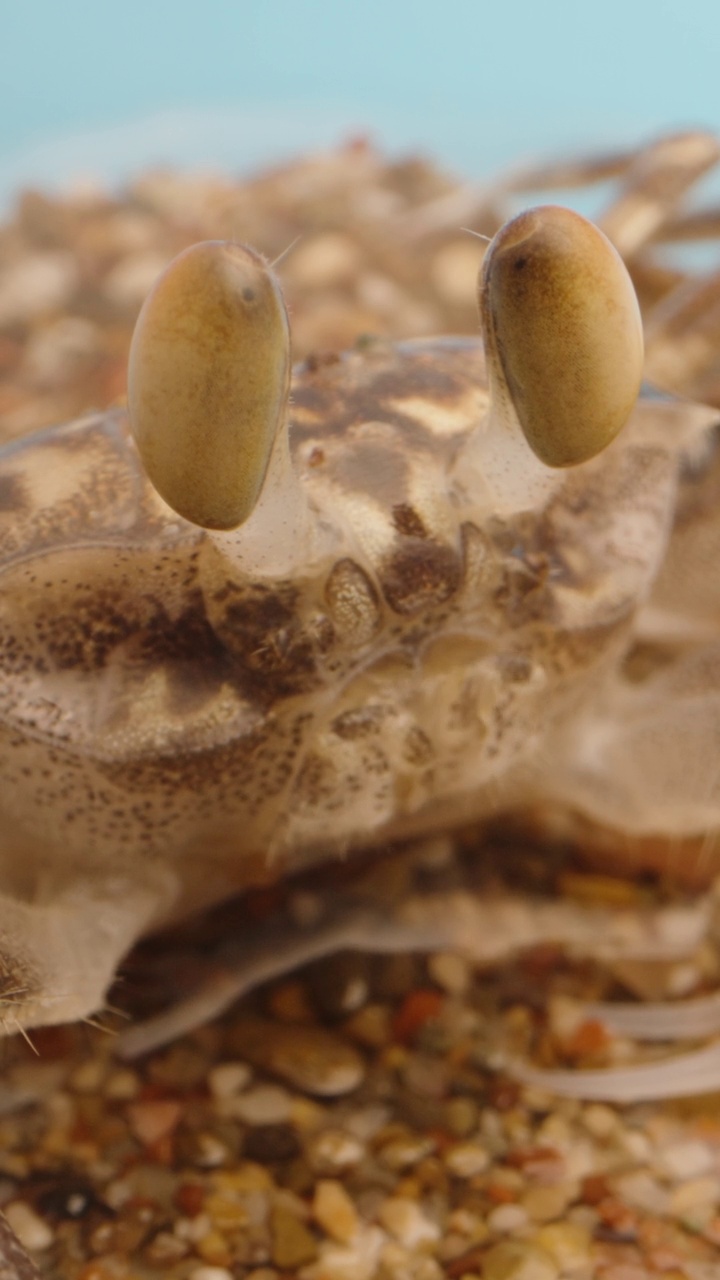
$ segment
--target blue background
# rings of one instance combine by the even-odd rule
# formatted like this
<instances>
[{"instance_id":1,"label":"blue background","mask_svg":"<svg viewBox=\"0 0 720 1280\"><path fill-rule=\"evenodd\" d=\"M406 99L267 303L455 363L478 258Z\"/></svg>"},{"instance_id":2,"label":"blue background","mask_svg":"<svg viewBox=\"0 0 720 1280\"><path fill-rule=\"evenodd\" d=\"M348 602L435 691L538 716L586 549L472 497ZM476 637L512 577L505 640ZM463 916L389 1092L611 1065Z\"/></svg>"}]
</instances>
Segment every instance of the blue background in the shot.
<instances>
[{"instance_id":1,"label":"blue background","mask_svg":"<svg viewBox=\"0 0 720 1280\"><path fill-rule=\"evenodd\" d=\"M90 172L118 178L139 164L165 161L244 168L366 129L392 149L428 149L468 175L483 174L505 162L590 145L635 142L661 130L698 125L720 127L720 2L695 0L532 0L413 0L234 0L126 0L123 4L73 0L0 0L0 199L22 181L55 182Z\"/></svg>"}]
</instances>

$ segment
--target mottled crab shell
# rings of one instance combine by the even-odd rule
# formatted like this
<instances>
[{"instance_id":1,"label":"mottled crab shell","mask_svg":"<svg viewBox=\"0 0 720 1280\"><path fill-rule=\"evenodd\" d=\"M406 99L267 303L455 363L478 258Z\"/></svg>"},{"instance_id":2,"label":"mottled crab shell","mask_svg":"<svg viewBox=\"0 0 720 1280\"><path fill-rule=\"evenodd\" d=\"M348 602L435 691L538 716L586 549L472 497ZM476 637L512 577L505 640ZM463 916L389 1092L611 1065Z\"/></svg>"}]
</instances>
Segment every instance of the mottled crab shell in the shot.
<instances>
[{"instance_id":1,"label":"mottled crab shell","mask_svg":"<svg viewBox=\"0 0 720 1280\"><path fill-rule=\"evenodd\" d=\"M641 348L635 303L613 249L603 269L581 246L606 242L572 214L538 210L508 224L489 252L481 289L486 339L368 342L341 357L301 365L293 375L288 423L284 413L288 334L277 286L260 258L237 248L191 252L150 298L138 329L130 394L137 448L123 412L81 421L8 446L0 458L0 814L3 826L0 950L6 975L8 1025L67 1020L97 1008L120 957L140 934L236 892L325 857L438 831L509 809L547 805L633 835L698 836L720 826L720 798L714 745L720 714L720 650L714 639L718 594L691 568L717 537L707 512L719 481L711 412L648 392L620 431L637 389ZM234 410L189 355L187 333L211 338ZM175 363L153 325L167 295L183 353ZM197 266L231 258L206 291L198 288ZM251 323L259 297L266 323L262 341ZM667 550L678 505L686 517ZM145 476L138 448L165 500Z\"/></svg>"}]
</instances>

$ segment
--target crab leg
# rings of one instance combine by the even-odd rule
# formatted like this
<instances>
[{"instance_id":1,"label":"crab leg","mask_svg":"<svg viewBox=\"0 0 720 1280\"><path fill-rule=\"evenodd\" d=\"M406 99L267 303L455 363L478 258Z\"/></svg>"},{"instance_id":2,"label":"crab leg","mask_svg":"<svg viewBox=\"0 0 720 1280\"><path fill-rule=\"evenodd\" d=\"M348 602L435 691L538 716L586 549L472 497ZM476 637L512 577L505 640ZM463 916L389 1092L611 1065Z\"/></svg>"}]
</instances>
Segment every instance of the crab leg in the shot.
<instances>
[{"instance_id":1,"label":"crab leg","mask_svg":"<svg viewBox=\"0 0 720 1280\"><path fill-rule=\"evenodd\" d=\"M161 1014L122 1033L119 1040L120 1055L130 1059L151 1051L221 1014L250 990L299 966L343 950L385 953L457 949L481 966L496 962L515 952L544 943L563 943L576 954L598 954L597 939L602 939L607 958L663 959L686 954L698 944L707 926L707 902L700 902L693 908L674 907L645 912L622 913L571 902L537 900L512 893L460 891L412 895L395 905L385 902L386 878L381 875L375 894L371 877L363 883L363 892L317 899L311 928L287 919L276 928L247 931L239 942L225 945L216 957L215 970L204 984Z\"/></svg>"},{"instance_id":2,"label":"crab leg","mask_svg":"<svg viewBox=\"0 0 720 1280\"><path fill-rule=\"evenodd\" d=\"M688 189L716 164L720 156L720 145L713 133L689 132L665 137L640 152L625 174L621 192L599 220L602 227L624 257L630 256L658 234L677 210Z\"/></svg>"}]
</instances>

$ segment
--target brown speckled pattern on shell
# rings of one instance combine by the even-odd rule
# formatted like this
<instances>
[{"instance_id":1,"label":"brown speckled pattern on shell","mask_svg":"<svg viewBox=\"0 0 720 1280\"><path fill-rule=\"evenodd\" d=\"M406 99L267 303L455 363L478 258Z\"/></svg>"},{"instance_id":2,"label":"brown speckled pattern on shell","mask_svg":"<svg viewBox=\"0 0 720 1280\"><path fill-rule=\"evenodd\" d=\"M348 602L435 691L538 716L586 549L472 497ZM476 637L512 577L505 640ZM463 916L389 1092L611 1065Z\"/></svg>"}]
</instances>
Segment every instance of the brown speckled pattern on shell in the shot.
<instances>
[{"instance_id":1,"label":"brown speckled pattern on shell","mask_svg":"<svg viewBox=\"0 0 720 1280\"><path fill-rule=\"evenodd\" d=\"M0 514L0 817L5 828L6 890L23 902L62 900L81 881L102 899L131 891L144 899L128 935L317 859L481 817L562 790L584 714L590 718L626 646L632 617L648 588L668 532L681 453L642 402L624 436L599 459L563 476L546 502L507 518L497 514L474 449L482 441L487 400L480 343L470 338L404 343L371 342L338 359L311 361L295 370L291 404L291 442L296 472L329 550L291 578L249 578L224 559L214 540L170 512L145 480L122 413L93 419L10 446L0 460L0 491L10 496ZM30 1022L49 1016L29 1001L21 1015ZM636 552L627 553L640 513L644 529Z\"/></svg>"}]
</instances>

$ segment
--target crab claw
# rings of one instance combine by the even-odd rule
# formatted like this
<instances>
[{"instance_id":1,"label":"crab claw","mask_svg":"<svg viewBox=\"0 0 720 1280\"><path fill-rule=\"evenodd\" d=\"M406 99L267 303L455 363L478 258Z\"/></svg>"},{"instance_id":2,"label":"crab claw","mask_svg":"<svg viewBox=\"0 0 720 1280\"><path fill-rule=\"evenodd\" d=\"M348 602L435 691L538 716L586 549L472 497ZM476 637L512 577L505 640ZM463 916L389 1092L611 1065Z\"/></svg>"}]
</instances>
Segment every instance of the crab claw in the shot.
<instances>
[{"instance_id":1,"label":"crab claw","mask_svg":"<svg viewBox=\"0 0 720 1280\"><path fill-rule=\"evenodd\" d=\"M190 247L171 262L145 301L134 332L129 359L128 398L131 427L148 476L164 500L180 515L205 529L230 530L244 523L256 508L279 436L287 436L287 408L290 372L290 346L287 314L279 283L261 256L246 246L210 240Z\"/></svg>"},{"instance_id":2,"label":"crab claw","mask_svg":"<svg viewBox=\"0 0 720 1280\"><path fill-rule=\"evenodd\" d=\"M643 351L642 322L633 286L621 258L603 233L579 214L558 206L538 206L505 223L489 246L480 279L479 298L490 385L492 416L511 429L515 419L536 456L549 467L562 468L585 462L604 450L626 422L637 399L642 377Z\"/></svg>"}]
</instances>

